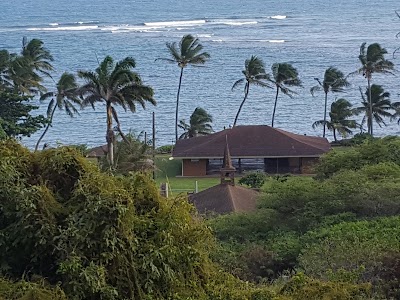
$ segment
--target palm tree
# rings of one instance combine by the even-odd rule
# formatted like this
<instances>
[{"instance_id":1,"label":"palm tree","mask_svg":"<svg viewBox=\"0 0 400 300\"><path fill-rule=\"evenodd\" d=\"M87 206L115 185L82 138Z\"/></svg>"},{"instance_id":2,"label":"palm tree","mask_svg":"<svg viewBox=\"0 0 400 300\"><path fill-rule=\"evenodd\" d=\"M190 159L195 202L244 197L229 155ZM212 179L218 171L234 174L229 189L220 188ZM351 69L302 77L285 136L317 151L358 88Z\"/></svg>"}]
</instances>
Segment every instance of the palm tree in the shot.
<instances>
[{"instance_id":1,"label":"palm tree","mask_svg":"<svg viewBox=\"0 0 400 300\"><path fill-rule=\"evenodd\" d=\"M273 112L271 126L274 127L274 122L277 103L279 92L280 90L284 94L290 97L293 97L293 94L297 94L292 90L288 87L301 87L301 80L299 79L297 70L291 64L287 63L276 63L272 65L272 70L273 78L271 81L275 84L276 88L276 94Z\"/></svg>"},{"instance_id":2,"label":"palm tree","mask_svg":"<svg viewBox=\"0 0 400 300\"><path fill-rule=\"evenodd\" d=\"M397 121L398 124L400 125L400 102L395 102L397 103L393 103L392 106L395 112L392 117L392 121L393 120L397 118L399 118Z\"/></svg>"},{"instance_id":3,"label":"palm tree","mask_svg":"<svg viewBox=\"0 0 400 300\"><path fill-rule=\"evenodd\" d=\"M345 99L341 98L331 104L331 110L329 114L330 118L330 121L322 120L314 122L312 126L314 129L319 126L326 126L328 130L333 131L334 140L336 143L337 139L336 133L338 133L344 137L352 133L352 129L359 127L355 120L349 120L348 118L352 116L353 112L351 108L352 104Z\"/></svg>"},{"instance_id":4,"label":"palm tree","mask_svg":"<svg viewBox=\"0 0 400 300\"><path fill-rule=\"evenodd\" d=\"M91 105L94 109L96 102L105 103L107 115L107 126L106 137L108 152L108 159L111 167L114 165L114 145L115 137L112 124L114 119L117 124L117 130L121 133L118 117L114 105L120 105L125 111L128 109L132 112L136 112L136 105L139 104L144 108L147 101L155 106L156 103L153 97L153 90L150 86L143 85L140 76L132 70L135 66L134 58L128 57L114 64L113 58L108 55L94 72L90 71L79 71L78 76L87 82L79 88L79 93L83 99L83 106Z\"/></svg>"},{"instance_id":5,"label":"palm tree","mask_svg":"<svg viewBox=\"0 0 400 300\"><path fill-rule=\"evenodd\" d=\"M35 146L35 150L36 152L41 141L47 132L50 126L52 126L53 119L56 109L63 110L71 117L78 112L74 105L74 104L79 105L81 104L81 100L77 97L76 92L78 85L73 74L65 72L60 78L57 84L57 92L49 92L42 95L40 99L42 101L47 99L51 97L52 98L48 106L47 113L48 122L46 127Z\"/></svg>"},{"instance_id":6,"label":"palm tree","mask_svg":"<svg viewBox=\"0 0 400 300\"><path fill-rule=\"evenodd\" d=\"M394 70L394 64L384 58L385 54L387 54L387 50L381 47L380 43L376 43L370 44L366 49L366 43L363 43L360 48L359 60L360 60L362 66L356 72L350 73L353 74L357 73L363 75L367 80L368 85L367 90L370 93L368 97L369 100L373 99L371 92L372 92L371 85L372 74L375 73L392 74L391 70ZM372 101L369 105L369 119L372 120L373 110L373 105ZM368 133L373 136L373 124L371 121L368 125Z\"/></svg>"},{"instance_id":7,"label":"palm tree","mask_svg":"<svg viewBox=\"0 0 400 300\"><path fill-rule=\"evenodd\" d=\"M159 58L155 60L163 60L172 63L176 63L180 69L180 74L176 102L175 130L175 140L178 140L178 120L179 100L182 81L183 73L184 68L190 65L196 66L203 65L207 61L210 56L207 52L202 52L204 47L200 44L199 40L191 35L184 35L178 45L176 42L170 43L166 43L167 48L172 58Z\"/></svg>"},{"instance_id":8,"label":"palm tree","mask_svg":"<svg viewBox=\"0 0 400 300\"><path fill-rule=\"evenodd\" d=\"M197 107L191 115L189 124L186 123L185 120L180 120L178 127L184 130L184 133L178 139L183 139L190 138L202 135L207 135L213 132L211 123L213 122L212 116L205 111L203 108Z\"/></svg>"},{"instance_id":9,"label":"palm tree","mask_svg":"<svg viewBox=\"0 0 400 300\"><path fill-rule=\"evenodd\" d=\"M26 94L35 94L46 91L45 87L40 83L44 80L42 76L51 77L49 72L54 70L54 69L51 63L54 59L49 50L44 47L44 43L38 39L33 39L29 41L25 37L23 38L21 54L13 57L10 67L10 77L13 81L14 87L17 91Z\"/></svg>"},{"instance_id":10,"label":"palm tree","mask_svg":"<svg viewBox=\"0 0 400 300\"><path fill-rule=\"evenodd\" d=\"M242 72L245 77L236 81L232 86L232 90L244 82L245 82L244 93L245 93L244 98L241 103L237 112L234 122L233 127L236 126L237 121L242 108L248 96L249 92L250 85L255 85L272 88L271 87L266 80L269 80L269 75L265 71L265 67L263 61L255 56L251 56L251 58L245 61L245 68Z\"/></svg>"},{"instance_id":11,"label":"palm tree","mask_svg":"<svg viewBox=\"0 0 400 300\"><path fill-rule=\"evenodd\" d=\"M12 86L12 84L10 80L9 72L10 62L11 64L12 55L6 50L0 50L0 90L3 90Z\"/></svg>"},{"instance_id":12,"label":"palm tree","mask_svg":"<svg viewBox=\"0 0 400 300\"><path fill-rule=\"evenodd\" d=\"M360 89L362 100L362 106L355 109L355 114L364 114L364 116L361 125L365 124L367 121L367 128L371 128L374 126L372 124L374 120L381 128L381 124L386 125L383 118L388 117L392 118L393 114L389 112L393 109L393 106L390 99L390 93L385 91L381 85L372 84L370 88L363 92L361 88ZM371 107L372 109L372 115L371 112Z\"/></svg>"},{"instance_id":13,"label":"palm tree","mask_svg":"<svg viewBox=\"0 0 400 300\"><path fill-rule=\"evenodd\" d=\"M322 83L318 78L314 78L318 83L318 85L314 86L309 90L314 97L315 92L319 91L323 91L325 93L324 116L323 137L325 137L326 128L325 124L327 112L327 101L329 90L333 93L338 92L344 92L344 88L349 86L350 84L346 79L343 73L336 68L330 67L325 70L324 77Z\"/></svg>"}]
</instances>

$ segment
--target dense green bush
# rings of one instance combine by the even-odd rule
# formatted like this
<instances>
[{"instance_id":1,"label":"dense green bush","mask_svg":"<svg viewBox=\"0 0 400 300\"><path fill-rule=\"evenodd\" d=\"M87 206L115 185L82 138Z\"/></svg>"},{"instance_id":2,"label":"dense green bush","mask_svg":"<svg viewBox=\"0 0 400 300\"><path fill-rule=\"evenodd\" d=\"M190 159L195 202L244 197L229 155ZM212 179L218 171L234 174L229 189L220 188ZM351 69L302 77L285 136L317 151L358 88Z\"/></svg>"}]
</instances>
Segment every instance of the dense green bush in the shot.
<instances>
[{"instance_id":1,"label":"dense green bush","mask_svg":"<svg viewBox=\"0 0 400 300\"><path fill-rule=\"evenodd\" d=\"M258 203L258 209L254 212L221 216L211 219L209 223L221 245L212 258L230 272L243 279L258 282L278 278L282 274L291 273L299 267L299 256L311 242L319 250L319 243L309 238L309 232L317 231L359 220L367 220L400 215L400 171L398 138L387 138L385 139L368 141L360 146L345 151L328 154L323 162L327 176L320 176L321 181L310 177L290 177L279 180L268 179L263 187L263 191ZM375 264L385 268L379 270L371 266L366 274L362 266L351 271L341 269L334 272L325 265L321 264L321 272L325 272L325 278L316 273L310 273L325 280L349 280L367 275L380 280L371 281L375 290L384 297L392 297L396 298L400 289L397 284L399 270L395 266L400 265L397 245L393 244L384 251L380 248L371 252L378 259ZM340 265L340 259L334 256L323 257L332 263ZM368 243L358 246L368 253ZM346 257L347 249L343 249L339 253ZM342 243L346 244L349 237L344 235ZM309 262L319 263L311 258ZM354 265L360 266L355 260ZM348 261L351 263L351 253Z\"/></svg>"},{"instance_id":2,"label":"dense green bush","mask_svg":"<svg viewBox=\"0 0 400 300\"><path fill-rule=\"evenodd\" d=\"M265 173L261 172L251 172L253 173L249 173L244 176L238 181L240 183L238 184L246 185L251 188L261 188L265 182L267 178L267 176Z\"/></svg>"},{"instance_id":3,"label":"dense green bush","mask_svg":"<svg viewBox=\"0 0 400 300\"><path fill-rule=\"evenodd\" d=\"M287 283L283 287L280 292L281 295L290 297L287 299L298 300L305 300L303 299L318 300L324 299L328 300L332 299L349 300L358 300L372 299L371 285L367 284L362 284L358 285L354 284L339 282L326 282L313 279L306 276L300 273L296 275Z\"/></svg>"},{"instance_id":4,"label":"dense green bush","mask_svg":"<svg viewBox=\"0 0 400 300\"><path fill-rule=\"evenodd\" d=\"M144 175L139 174L126 177L113 177L99 171L97 167L88 162L74 149L62 147L32 154L14 141L0 143L0 274L12 278L43 276L52 284L62 281L62 287L70 299L145 299L149 297L163 299L180 295L205 296L206 292L203 287L209 281L213 268L208 258L209 249L214 243L208 228L190 215L192 208L185 199L162 199L151 179Z\"/></svg>"},{"instance_id":5,"label":"dense green bush","mask_svg":"<svg viewBox=\"0 0 400 300\"><path fill-rule=\"evenodd\" d=\"M42 279L37 283L30 283L25 281L13 282L8 281L4 279L0 278L0 300L67 300L67 299L63 291L59 287L51 288L46 285Z\"/></svg>"},{"instance_id":6,"label":"dense green bush","mask_svg":"<svg viewBox=\"0 0 400 300\"><path fill-rule=\"evenodd\" d=\"M363 221L344 223L311 232L304 236L305 246L299 258L300 267L304 269L305 273L310 276L327 280L332 280L349 281L354 283L365 282L372 282L377 290L381 290L388 298L400 296L400 216L384 218L371 221Z\"/></svg>"},{"instance_id":7,"label":"dense green bush","mask_svg":"<svg viewBox=\"0 0 400 300\"><path fill-rule=\"evenodd\" d=\"M345 150L333 150L322 156L319 163L316 167L317 177L323 179L328 178L341 170L354 170L359 169L367 165L371 165L379 163L388 162L394 163L400 166L400 138L391 136L380 139L367 139L361 145L355 146Z\"/></svg>"},{"instance_id":8,"label":"dense green bush","mask_svg":"<svg viewBox=\"0 0 400 300\"><path fill-rule=\"evenodd\" d=\"M159 154L170 154L172 152L174 145L165 145L161 146L156 149L156 153Z\"/></svg>"}]
</instances>

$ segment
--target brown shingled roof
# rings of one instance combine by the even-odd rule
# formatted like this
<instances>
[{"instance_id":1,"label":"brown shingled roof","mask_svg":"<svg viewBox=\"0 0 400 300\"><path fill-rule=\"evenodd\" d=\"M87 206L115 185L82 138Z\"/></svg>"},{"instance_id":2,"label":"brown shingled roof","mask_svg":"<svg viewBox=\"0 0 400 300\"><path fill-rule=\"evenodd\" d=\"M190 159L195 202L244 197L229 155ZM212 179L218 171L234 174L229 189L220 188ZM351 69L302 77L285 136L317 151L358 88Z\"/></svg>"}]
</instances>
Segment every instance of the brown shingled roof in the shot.
<instances>
[{"instance_id":1,"label":"brown shingled roof","mask_svg":"<svg viewBox=\"0 0 400 300\"><path fill-rule=\"evenodd\" d=\"M252 211L256 209L256 200L259 194L259 192L239 186L235 186L228 184L220 184L195 194L190 195L189 199L196 207L199 213L203 214L209 212L214 212L220 214L235 212L239 212Z\"/></svg>"},{"instance_id":2,"label":"brown shingled roof","mask_svg":"<svg viewBox=\"0 0 400 300\"><path fill-rule=\"evenodd\" d=\"M229 141L229 149L232 157L317 157L330 150L330 145L326 138L307 136L292 133L265 125L251 125L249 126L237 126L231 129L227 129L210 135L181 140L178 140L173 150L172 156L178 158L223 158L226 141L226 137Z\"/></svg>"}]
</instances>

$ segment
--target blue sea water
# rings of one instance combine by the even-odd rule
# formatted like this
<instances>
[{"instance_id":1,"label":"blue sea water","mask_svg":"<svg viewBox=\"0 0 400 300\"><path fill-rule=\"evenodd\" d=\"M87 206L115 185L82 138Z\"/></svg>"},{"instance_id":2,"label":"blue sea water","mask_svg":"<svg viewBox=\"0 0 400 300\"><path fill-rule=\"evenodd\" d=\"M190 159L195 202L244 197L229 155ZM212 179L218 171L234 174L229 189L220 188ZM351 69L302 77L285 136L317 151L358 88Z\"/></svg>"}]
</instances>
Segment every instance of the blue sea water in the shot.
<instances>
[{"instance_id":1,"label":"blue sea water","mask_svg":"<svg viewBox=\"0 0 400 300\"><path fill-rule=\"evenodd\" d=\"M55 58L55 81L64 71L93 70L107 54L119 60L127 56L133 56L137 64L137 69L145 83L154 87L157 107L148 106L146 110L138 108L136 113L119 111L123 131L151 132L152 111L156 112L156 136L158 145L171 143L174 137L174 114L179 72L178 67L155 59L169 56L164 43L178 41L184 35L189 33L198 37L212 58L203 68L185 68L181 93L180 118L188 120L190 115L197 106L201 106L212 114L216 132L232 124L238 107L243 98L243 89L231 90L232 84L241 77L245 59L254 54L263 59L268 71L274 62L291 62L298 70L304 86L294 98L288 98L283 95L279 98L275 122L276 127L301 134L322 135L322 128L315 130L311 127L312 123L323 118L323 94L312 97L309 90L316 82L315 77L323 77L324 70L331 65L337 67L347 74L358 69L359 65L358 57L360 45L364 42L371 43L378 42L388 50L388 56L396 65L400 65L400 55L392 58L392 53L400 44L395 34L400 30L400 20L394 12L400 9L400 4L395 0L370 1L364 0L296 0L246 0L200 0L196 1L170 0L99 0L95 1L83 0L16 0L2 2L0 16L0 48L15 52L20 51L22 37L42 39ZM58 112L54 124L43 141L52 144L86 143L91 147L105 142L105 107L97 106L95 110L87 108L74 118L70 118L62 112ZM274 90L252 87L237 124L270 124L274 99ZM359 75L350 78L352 86L346 94L329 95L329 102L342 96L359 107L360 97L359 86L366 87L366 81ZM400 85L399 77L374 75L372 83L381 84L392 94L392 101L399 101ZM400 126L391 122L388 127L376 128L376 135L400 134ZM38 138L37 134L22 141L31 148ZM42 103L40 111L45 112L48 103ZM47 81L48 89L54 89L54 83Z\"/></svg>"}]
</instances>

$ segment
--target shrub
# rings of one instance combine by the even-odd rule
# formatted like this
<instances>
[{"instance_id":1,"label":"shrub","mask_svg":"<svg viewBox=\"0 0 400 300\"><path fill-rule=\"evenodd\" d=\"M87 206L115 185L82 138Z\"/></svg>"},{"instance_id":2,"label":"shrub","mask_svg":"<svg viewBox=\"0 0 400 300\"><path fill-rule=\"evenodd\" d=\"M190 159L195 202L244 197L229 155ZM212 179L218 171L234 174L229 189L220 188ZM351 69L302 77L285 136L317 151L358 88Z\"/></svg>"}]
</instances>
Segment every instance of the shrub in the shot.
<instances>
[{"instance_id":1,"label":"shrub","mask_svg":"<svg viewBox=\"0 0 400 300\"><path fill-rule=\"evenodd\" d=\"M336 173L342 170L356 170L368 165L388 162L400 165L400 137L384 137L386 138L379 139L367 140L363 143L361 145L355 146L345 151L333 150L321 157L319 164L316 165L317 178L324 179L331 177Z\"/></svg>"},{"instance_id":2,"label":"shrub","mask_svg":"<svg viewBox=\"0 0 400 300\"><path fill-rule=\"evenodd\" d=\"M156 149L156 153L159 154L167 154L172 152L174 145L165 145L161 146Z\"/></svg>"},{"instance_id":3,"label":"shrub","mask_svg":"<svg viewBox=\"0 0 400 300\"><path fill-rule=\"evenodd\" d=\"M397 279L400 273L396 269L396 262L400 256L400 241L398 238L400 235L400 217L395 217L385 218L369 221L363 221L343 223L331 227L309 232L304 238L306 246L299 258L300 265L304 270L306 274L317 278L335 280L354 282L371 282L378 287L382 284L381 280L385 283L386 287L391 285L390 281Z\"/></svg>"},{"instance_id":4,"label":"shrub","mask_svg":"<svg viewBox=\"0 0 400 300\"><path fill-rule=\"evenodd\" d=\"M47 286L43 281L38 283L30 283L25 281L11 282L4 279L0 277L0 299L9 300L68 300L63 292L59 287L51 288Z\"/></svg>"},{"instance_id":5,"label":"shrub","mask_svg":"<svg viewBox=\"0 0 400 300\"><path fill-rule=\"evenodd\" d=\"M262 187L265 182L267 178L266 174L262 172L251 172L253 173L249 173L244 176L238 181L239 183L240 184L249 186L250 188L257 189Z\"/></svg>"},{"instance_id":6,"label":"shrub","mask_svg":"<svg viewBox=\"0 0 400 300\"><path fill-rule=\"evenodd\" d=\"M6 141L0 143L0 274L17 280L23 276L30 280L38 275L42 276L52 284L62 282L62 288L70 299L174 299L183 298L206 299L207 292L204 287L212 279L215 268L207 255L214 244L210 231L203 223L192 216L192 207L185 198L164 199L160 197L153 181L146 174L137 174L124 177L116 177L100 172L97 166L88 162L74 149L63 147L43 151L32 154L14 141Z\"/></svg>"}]
</instances>

